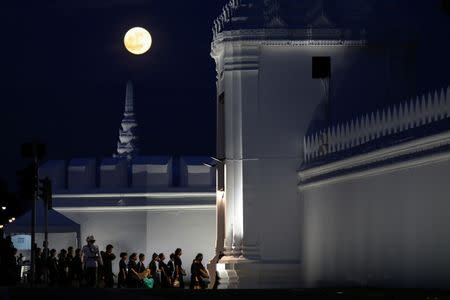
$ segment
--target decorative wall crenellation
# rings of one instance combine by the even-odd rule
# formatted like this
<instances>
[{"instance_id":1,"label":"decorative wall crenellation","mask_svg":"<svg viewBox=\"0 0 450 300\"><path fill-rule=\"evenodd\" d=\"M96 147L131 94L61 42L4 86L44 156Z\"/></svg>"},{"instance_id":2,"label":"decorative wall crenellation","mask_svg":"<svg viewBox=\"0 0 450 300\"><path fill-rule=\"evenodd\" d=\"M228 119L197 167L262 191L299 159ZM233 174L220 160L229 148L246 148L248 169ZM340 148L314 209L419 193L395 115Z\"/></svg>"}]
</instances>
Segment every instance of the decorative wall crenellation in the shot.
<instances>
[{"instance_id":1,"label":"decorative wall crenellation","mask_svg":"<svg viewBox=\"0 0 450 300\"><path fill-rule=\"evenodd\" d=\"M441 89L409 100L402 103L390 106L384 109L362 115L346 122L340 123L319 131L308 136L304 137L303 146L304 162L308 163L325 157L328 155L360 146L383 137L402 132L436 122L450 117L450 86L446 89Z\"/></svg>"},{"instance_id":2,"label":"decorative wall crenellation","mask_svg":"<svg viewBox=\"0 0 450 300\"><path fill-rule=\"evenodd\" d=\"M213 39L215 39L218 34L224 30L225 26L226 23L231 22L231 18L235 15L234 14L240 6L241 2L241 0L231 0L224 6L221 14L214 20L213 29Z\"/></svg>"}]
</instances>

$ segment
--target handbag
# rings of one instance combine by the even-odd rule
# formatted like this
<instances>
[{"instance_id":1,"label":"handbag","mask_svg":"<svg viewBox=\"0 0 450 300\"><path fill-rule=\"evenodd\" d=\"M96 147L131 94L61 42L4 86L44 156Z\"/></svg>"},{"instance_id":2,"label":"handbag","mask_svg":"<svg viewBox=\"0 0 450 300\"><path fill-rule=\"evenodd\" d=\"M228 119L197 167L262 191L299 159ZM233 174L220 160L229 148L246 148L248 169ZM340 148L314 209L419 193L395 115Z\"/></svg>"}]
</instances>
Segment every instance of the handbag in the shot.
<instances>
[{"instance_id":1,"label":"handbag","mask_svg":"<svg viewBox=\"0 0 450 300\"><path fill-rule=\"evenodd\" d=\"M180 282L177 276L173 281L172 286L175 288L179 288L180 286Z\"/></svg>"},{"instance_id":2,"label":"handbag","mask_svg":"<svg viewBox=\"0 0 450 300\"><path fill-rule=\"evenodd\" d=\"M149 289L153 288L154 284L154 282L153 278L147 278L147 277L143 279L144 287L149 288Z\"/></svg>"}]
</instances>

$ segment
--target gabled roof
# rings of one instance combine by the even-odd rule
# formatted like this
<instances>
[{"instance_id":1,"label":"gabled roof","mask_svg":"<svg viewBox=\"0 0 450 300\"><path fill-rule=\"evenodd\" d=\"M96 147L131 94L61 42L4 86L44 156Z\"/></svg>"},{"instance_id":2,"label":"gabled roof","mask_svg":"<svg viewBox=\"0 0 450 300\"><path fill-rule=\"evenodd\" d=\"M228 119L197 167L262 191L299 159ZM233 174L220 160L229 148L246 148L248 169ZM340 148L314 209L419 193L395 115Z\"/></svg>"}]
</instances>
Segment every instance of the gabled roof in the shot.
<instances>
[{"instance_id":1,"label":"gabled roof","mask_svg":"<svg viewBox=\"0 0 450 300\"><path fill-rule=\"evenodd\" d=\"M58 212L52 209L48 213L48 231L52 233L80 232L80 225L77 223ZM13 223L6 225L5 232L9 234L14 233L31 233L31 211L28 211L23 215L19 217ZM41 233L45 231L44 216L44 207L42 202L38 201L37 205L36 214L36 232L41 232Z\"/></svg>"}]
</instances>

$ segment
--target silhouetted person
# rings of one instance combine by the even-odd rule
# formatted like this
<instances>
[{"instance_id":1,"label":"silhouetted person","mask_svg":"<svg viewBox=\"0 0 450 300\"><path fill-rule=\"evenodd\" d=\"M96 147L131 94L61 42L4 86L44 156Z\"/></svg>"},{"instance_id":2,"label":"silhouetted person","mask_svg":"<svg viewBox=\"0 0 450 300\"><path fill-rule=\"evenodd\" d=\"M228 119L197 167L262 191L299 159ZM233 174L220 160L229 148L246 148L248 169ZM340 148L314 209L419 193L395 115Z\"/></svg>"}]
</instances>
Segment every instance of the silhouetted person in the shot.
<instances>
[{"instance_id":1,"label":"silhouetted person","mask_svg":"<svg viewBox=\"0 0 450 300\"><path fill-rule=\"evenodd\" d=\"M16 274L17 282L20 283L21 279L21 275L22 267L24 263L24 258L22 253L20 253L16 260ZM17 254L17 250L16 248L16 252Z\"/></svg>"},{"instance_id":2,"label":"silhouetted person","mask_svg":"<svg viewBox=\"0 0 450 300\"><path fill-rule=\"evenodd\" d=\"M47 260L47 266L49 278L49 285L52 286L56 286L56 285L58 281L58 263L56 255L57 255L57 251L55 249L51 249L53 250L50 250L49 258Z\"/></svg>"},{"instance_id":3,"label":"silhouetted person","mask_svg":"<svg viewBox=\"0 0 450 300\"><path fill-rule=\"evenodd\" d=\"M74 251L73 247L68 247L67 252L66 260L66 264L68 269L67 278L68 276L68 282L72 283L71 282L73 277L72 274L72 261L74 257Z\"/></svg>"},{"instance_id":4,"label":"silhouetted person","mask_svg":"<svg viewBox=\"0 0 450 300\"><path fill-rule=\"evenodd\" d=\"M138 272L137 258L137 254L133 252L130 256L128 264L127 284L127 287L132 288L137 288L139 284L140 280Z\"/></svg>"},{"instance_id":5,"label":"silhouetted person","mask_svg":"<svg viewBox=\"0 0 450 300\"><path fill-rule=\"evenodd\" d=\"M203 257L203 256L200 252L195 258L191 266L191 274L190 289L205 289L207 285L206 284L204 280L204 279L209 278L209 276L205 268L202 263Z\"/></svg>"},{"instance_id":6,"label":"silhouetted person","mask_svg":"<svg viewBox=\"0 0 450 300\"><path fill-rule=\"evenodd\" d=\"M118 283L117 287L120 288L125 288L127 285L127 275L128 271L127 264L127 260L128 256L127 253L123 252L120 255L119 268L118 279Z\"/></svg>"},{"instance_id":7,"label":"silhouetted person","mask_svg":"<svg viewBox=\"0 0 450 300\"><path fill-rule=\"evenodd\" d=\"M35 259L35 267L36 272L35 279L38 284L42 283L43 270L44 268L42 260L42 249L40 248L36 248Z\"/></svg>"},{"instance_id":8,"label":"silhouetted person","mask_svg":"<svg viewBox=\"0 0 450 300\"><path fill-rule=\"evenodd\" d=\"M3 279L3 284L9 286L15 286L17 283L17 263L14 252L18 250L14 248L11 238L11 236L8 236L4 239L2 239L2 251L1 260L2 268L0 271L2 275Z\"/></svg>"},{"instance_id":9,"label":"silhouetted person","mask_svg":"<svg viewBox=\"0 0 450 300\"><path fill-rule=\"evenodd\" d=\"M71 273L70 271L72 285L76 286L74 287L79 287L83 278L83 270L81 253L81 249L76 249L74 258L71 262Z\"/></svg>"},{"instance_id":10,"label":"silhouetted person","mask_svg":"<svg viewBox=\"0 0 450 300\"><path fill-rule=\"evenodd\" d=\"M91 235L86 238L87 245L83 246L82 251L82 259L84 267L85 278L86 280L87 286L92 287L97 287L98 266L103 264L102 259L98 248L95 244L95 238Z\"/></svg>"},{"instance_id":11,"label":"silhouetted person","mask_svg":"<svg viewBox=\"0 0 450 300\"><path fill-rule=\"evenodd\" d=\"M64 249L62 249L59 254L58 259L58 277L59 285L62 286L67 286L68 282L68 274L67 255L67 251Z\"/></svg>"},{"instance_id":12,"label":"silhouetted person","mask_svg":"<svg viewBox=\"0 0 450 300\"><path fill-rule=\"evenodd\" d=\"M44 283L48 283L49 282L49 278L48 261L50 257L50 251L48 248L48 241L47 244L45 240L44 239L43 244L41 257L41 261L43 266L43 279Z\"/></svg>"},{"instance_id":13,"label":"silhouetted person","mask_svg":"<svg viewBox=\"0 0 450 300\"><path fill-rule=\"evenodd\" d=\"M174 265L175 254L173 253L171 253L169 257L169 260L167 264L168 269L170 278L171 278L171 281L173 281L175 273L175 263Z\"/></svg>"},{"instance_id":14,"label":"silhouetted person","mask_svg":"<svg viewBox=\"0 0 450 300\"><path fill-rule=\"evenodd\" d=\"M159 268L161 272L161 287L166 288L172 287L171 286L171 277L170 272L168 266L165 262L165 255L162 253L160 253L158 257L159 257Z\"/></svg>"},{"instance_id":15,"label":"silhouetted person","mask_svg":"<svg viewBox=\"0 0 450 300\"><path fill-rule=\"evenodd\" d=\"M182 250L181 248L177 248L175 251L174 263L175 269L175 276L174 274L175 279L178 279L180 283L179 287L180 289L184 289L184 278L183 278L186 274L185 270L182 267L182 259L181 261Z\"/></svg>"},{"instance_id":16,"label":"silhouetted person","mask_svg":"<svg viewBox=\"0 0 450 300\"><path fill-rule=\"evenodd\" d=\"M144 254L142 253L140 254L139 255L139 261L137 263L137 273L139 274L143 273L146 269L145 263L145 258L146 258ZM140 279L138 285L138 287L143 287L143 281L144 280Z\"/></svg>"},{"instance_id":17,"label":"silhouetted person","mask_svg":"<svg viewBox=\"0 0 450 300\"><path fill-rule=\"evenodd\" d=\"M102 250L103 270L103 278L105 285L106 288L112 288L114 285L114 275L112 269L112 261L116 258L114 254L112 252L113 247L112 245L108 245L106 246L106 250L104 253Z\"/></svg>"},{"instance_id":18,"label":"silhouetted person","mask_svg":"<svg viewBox=\"0 0 450 300\"><path fill-rule=\"evenodd\" d=\"M152 259L149 265L150 273L154 281L154 286L155 288L160 287L160 278L159 259L158 254L154 253L152 256Z\"/></svg>"}]
</instances>

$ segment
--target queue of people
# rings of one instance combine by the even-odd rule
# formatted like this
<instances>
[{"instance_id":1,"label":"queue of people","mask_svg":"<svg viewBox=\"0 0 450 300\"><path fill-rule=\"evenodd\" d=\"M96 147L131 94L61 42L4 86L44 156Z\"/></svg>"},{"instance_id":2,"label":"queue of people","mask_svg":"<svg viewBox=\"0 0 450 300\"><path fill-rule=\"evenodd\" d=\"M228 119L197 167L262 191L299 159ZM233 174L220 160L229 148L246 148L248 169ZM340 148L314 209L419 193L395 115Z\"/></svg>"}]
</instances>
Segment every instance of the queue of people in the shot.
<instances>
[{"instance_id":1,"label":"queue of people","mask_svg":"<svg viewBox=\"0 0 450 300\"><path fill-rule=\"evenodd\" d=\"M147 268L145 263L146 259L145 254L141 254L133 253L129 255L124 252L120 254L118 282L118 287L122 288L126 287L131 288L178 288L185 289L184 278L187 275L183 267L181 258L182 254L182 249L178 248L169 256L169 260L166 264L166 258L164 253L153 253ZM198 254L191 265L191 272L190 289L205 289L207 285L205 280L209 278L208 273L202 263L203 258L203 254Z\"/></svg>"},{"instance_id":2,"label":"queue of people","mask_svg":"<svg viewBox=\"0 0 450 300\"><path fill-rule=\"evenodd\" d=\"M91 235L86 238L86 244L80 249L69 248L60 250L59 253L54 249L49 250L44 243L43 248L37 248L35 255L36 271L35 276L36 284L63 287L98 287L113 288L115 284L115 278L117 278L117 288L186 288L184 281L187 272L183 267L181 257L183 253L179 247L169 257L167 263L165 253L153 253L149 260L144 253L120 253L119 272L114 275L113 264L116 258L112 245L107 245L105 251L100 251L95 242L95 238ZM199 253L192 262L191 268L190 289L205 289L207 285L208 273L202 262L204 256ZM16 260L15 264L10 263L12 272L16 272L20 258L15 259L16 253L10 241L10 250L8 254Z\"/></svg>"}]
</instances>

